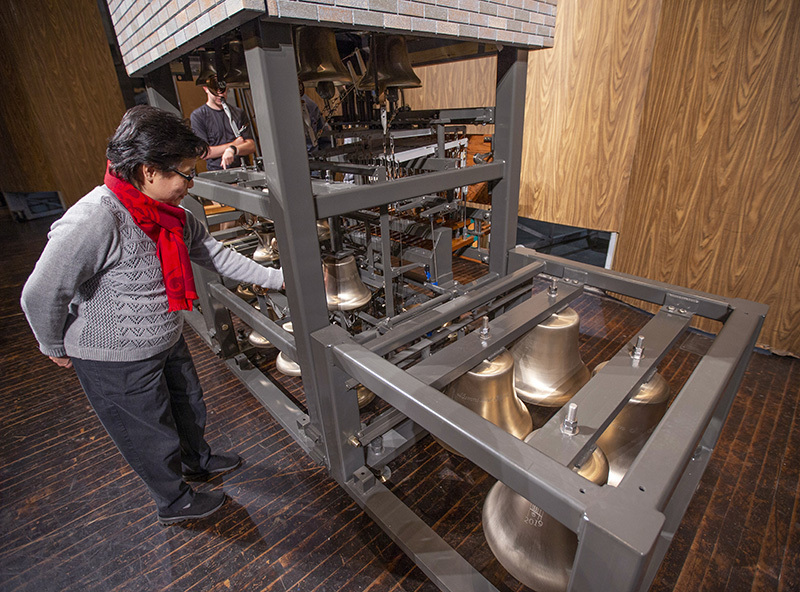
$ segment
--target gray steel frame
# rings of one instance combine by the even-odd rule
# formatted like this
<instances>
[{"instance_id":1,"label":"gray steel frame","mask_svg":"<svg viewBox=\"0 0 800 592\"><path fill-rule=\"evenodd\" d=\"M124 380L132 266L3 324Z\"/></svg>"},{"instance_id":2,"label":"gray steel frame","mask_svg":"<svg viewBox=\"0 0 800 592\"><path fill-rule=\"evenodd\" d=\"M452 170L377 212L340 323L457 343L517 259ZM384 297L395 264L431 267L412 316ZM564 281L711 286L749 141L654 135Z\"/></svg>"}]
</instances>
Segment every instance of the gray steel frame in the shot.
<instances>
[{"instance_id":1,"label":"gray steel frame","mask_svg":"<svg viewBox=\"0 0 800 592\"><path fill-rule=\"evenodd\" d=\"M202 275L201 301L205 327L230 367L312 457L325 464L331 476L352 496L444 592L487 591L496 589L379 481L370 469L377 455L364 445L381 436L376 425L362 431L353 380L359 381L395 408L379 422L396 441L382 463L411 444L422 434L406 417L455 449L577 533L580 540L568 590L645 590L650 584L706 466L744 372L767 308L752 302L720 298L546 256L513 245L517 212L527 53L510 47L499 53L494 164L438 172L317 196L313 194L297 93L295 59L290 26L261 20L248 24L244 35L248 68L269 194L223 183L224 174L198 177L193 193L273 220L279 243L294 331L293 336L231 295L217 276ZM442 294L418 315L399 315L366 336L355 337L328 321L321 266L307 264L321 259L315 220L483 181L494 183L489 278L472 286ZM561 412L526 444L436 390L578 297L587 284L663 306L641 333L646 347L636 359L623 350L576 395L581 430L573 437L560 432ZM571 469L590 452L597 436L656 367L695 314L725 322L722 330L685 385L618 488L602 487L588 482ZM308 406L306 415L243 361L231 331L230 310L300 363ZM465 312L511 292L483 335L475 331L405 371L382 356ZM533 293L521 302L518 295L540 271L559 278L556 292ZM203 329L195 315L192 324Z\"/></svg>"}]
</instances>

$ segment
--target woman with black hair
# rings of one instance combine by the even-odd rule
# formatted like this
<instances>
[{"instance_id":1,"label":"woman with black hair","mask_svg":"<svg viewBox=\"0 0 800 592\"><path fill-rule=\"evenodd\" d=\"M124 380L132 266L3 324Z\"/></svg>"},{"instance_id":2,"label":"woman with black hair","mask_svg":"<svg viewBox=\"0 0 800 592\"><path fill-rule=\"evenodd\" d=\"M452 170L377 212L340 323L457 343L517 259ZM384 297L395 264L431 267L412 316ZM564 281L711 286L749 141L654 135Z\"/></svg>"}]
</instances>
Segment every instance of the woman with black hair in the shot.
<instances>
[{"instance_id":1,"label":"woman with black hair","mask_svg":"<svg viewBox=\"0 0 800 592\"><path fill-rule=\"evenodd\" d=\"M151 106L136 106L126 113L107 147L108 166L103 184L82 198L51 226L47 245L22 291L22 306L42 352L60 366L75 369L87 397L122 455L146 484L157 505L159 520L163 525L208 516L224 505L223 492L202 493L193 491L186 481L236 469L242 460L234 453L212 454L204 438L206 411L201 387L182 333L182 310L191 310L196 295L191 266L192 261L234 280L279 290L283 282L282 270L266 268L218 243L192 214L178 206L193 184L195 162L207 152L208 144L193 134L185 120Z\"/></svg>"}]
</instances>

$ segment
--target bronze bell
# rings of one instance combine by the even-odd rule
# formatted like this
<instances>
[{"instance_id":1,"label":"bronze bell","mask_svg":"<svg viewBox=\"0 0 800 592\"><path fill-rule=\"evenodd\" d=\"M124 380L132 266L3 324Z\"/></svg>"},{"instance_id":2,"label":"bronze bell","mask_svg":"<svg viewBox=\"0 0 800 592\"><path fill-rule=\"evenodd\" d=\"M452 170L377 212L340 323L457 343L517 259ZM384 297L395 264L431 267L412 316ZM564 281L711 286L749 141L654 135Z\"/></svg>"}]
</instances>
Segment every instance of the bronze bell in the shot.
<instances>
[{"instance_id":1,"label":"bronze bell","mask_svg":"<svg viewBox=\"0 0 800 592\"><path fill-rule=\"evenodd\" d=\"M280 372L289 376L301 376L301 369L299 365L281 352L280 352L276 359L276 369ZM288 322L283 325L283 329L291 333L293 332L293 327L291 322Z\"/></svg>"},{"instance_id":2,"label":"bronze bell","mask_svg":"<svg viewBox=\"0 0 800 592\"><path fill-rule=\"evenodd\" d=\"M228 45L229 55L229 63L223 78L228 87L235 88L244 88L249 87L249 80L246 69L245 59L243 46L241 41L237 40L231 40Z\"/></svg>"},{"instance_id":3,"label":"bronze bell","mask_svg":"<svg viewBox=\"0 0 800 592\"><path fill-rule=\"evenodd\" d=\"M518 340L511 348L516 363L516 377L515 386L517 394L523 401L545 407L562 407L590 378L590 372L581 359L578 346L579 330L579 316L572 308L567 308L559 313L554 314Z\"/></svg>"},{"instance_id":4,"label":"bronze bell","mask_svg":"<svg viewBox=\"0 0 800 592\"><path fill-rule=\"evenodd\" d=\"M354 310L367 304L371 299L372 294L361 279L354 255L347 255L343 257L328 255L323 258L323 272L328 310L340 310L345 311Z\"/></svg>"},{"instance_id":5,"label":"bronze bell","mask_svg":"<svg viewBox=\"0 0 800 592\"><path fill-rule=\"evenodd\" d=\"M525 438L533 429L532 419L525 405L516 395L514 389L514 357L504 349L491 360L485 360L448 385L443 392L453 399L519 439ZM443 447L455 454L459 453L440 441Z\"/></svg>"},{"instance_id":6,"label":"bronze bell","mask_svg":"<svg viewBox=\"0 0 800 592\"><path fill-rule=\"evenodd\" d=\"M356 391L357 396L357 400L359 409L363 408L373 401L376 397L375 393L363 386L359 384Z\"/></svg>"},{"instance_id":7,"label":"bronze bell","mask_svg":"<svg viewBox=\"0 0 800 592\"><path fill-rule=\"evenodd\" d=\"M386 70L387 78L385 82L386 87L407 88L418 88L422 86L421 80L416 75L411 64L405 39L402 35L390 35L387 40L385 49L386 53Z\"/></svg>"},{"instance_id":8,"label":"bronze bell","mask_svg":"<svg viewBox=\"0 0 800 592\"><path fill-rule=\"evenodd\" d=\"M565 526L504 484L499 481L490 490L484 504L482 515L484 533L490 549L498 560L511 575L526 586L538 592L562 592L567 589L578 543L577 535ZM596 448L577 473L598 485L605 484L608 474L608 463L600 448Z\"/></svg>"},{"instance_id":9,"label":"bronze bell","mask_svg":"<svg viewBox=\"0 0 800 592\"><path fill-rule=\"evenodd\" d=\"M297 30L296 43L298 62L298 81L312 84L323 81L338 82L348 84L352 82L349 72L342 62L337 49L335 35L332 29L323 27L300 26Z\"/></svg>"},{"instance_id":10,"label":"bronze bell","mask_svg":"<svg viewBox=\"0 0 800 592\"><path fill-rule=\"evenodd\" d=\"M387 46L387 36L380 34L373 35L369 57L365 72L356 85L357 89L366 91L375 90L375 79L377 74L379 89L379 93L383 91L386 86L385 82L389 77L386 46ZM372 53L374 50L374 60Z\"/></svg>"},{"instance_id":11,"label":"bronze bell","mask_svg":"<svg viewBox=\"0 0 800 592\"><path fill-rule=\"evenodd\" d=\"M610 464L608 484L616 487L620 482L653 431L663 417L668 407L670 392L669 383L657 372L650 380L642 385L603 433L597 441L597 445L603 450ZM608 362L603 362L594 369L595 374Z\"/></svg>"},{"instance_id":12,"label":"bronze bell","mask_svg":"<svg viewBox=\"0 0 800 592\"><path fill-rule=\"evenodd\" d=\"M319 241L323 241L330 240L331 236L331 231L330 226L327 220L317 220L316 223L318 238Z\"/></svg>"},{"instance_id":13,"label":"bronze bell","mask_svg":"<svg viewBox=\"0 0 800 592\"><path fill-rule=\"evenodd\" d=\"M253 330L248 336L248 341L253 347L260 348L268 348L272 346L271 342L259 333Z\"/></svg>"},{"instance_id":14,"label":"bronze bell","mask_svg":"<svg viewBox=\"0 0 800 592\"><path fill-rule=\"evenodd\" d=\"M274 261L280 258L278 250L277 240L272 233L265 234L261 233L256 233L259 239L259 247L253 252L253 259L258 262L269 262Z\"/></svg>"},{"instance_id":15,"label":"bronze bell","mask_svg":"<svg viewBox=\"0 0 800 592\"><path fill-rule=\"evenodd\" d=\"M195 82L196 86L209 86L216 81L217 72L214 64L215 58L215 52L210 50L199 50L200 66L200 71Z\"/></svg>"}]
</instances>

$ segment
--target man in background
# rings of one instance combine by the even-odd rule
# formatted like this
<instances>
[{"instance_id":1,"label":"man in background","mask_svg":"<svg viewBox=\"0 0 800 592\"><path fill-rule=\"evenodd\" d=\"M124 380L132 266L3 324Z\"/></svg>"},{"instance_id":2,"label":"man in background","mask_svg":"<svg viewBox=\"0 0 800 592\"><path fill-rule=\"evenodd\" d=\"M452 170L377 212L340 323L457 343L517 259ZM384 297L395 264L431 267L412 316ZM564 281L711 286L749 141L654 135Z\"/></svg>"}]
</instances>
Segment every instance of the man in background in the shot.
<instances>
[{"instance_id":1,"label":"man in background","mask_svg":"<svg viewBox=\"0 0 800 592\"><path fill-rule=\"evenodd\" d=\"M209 171L241 166L241 158L255 152L255 143L250 129L246 124L243 111L237 107L226 102L226 84L213 77L209 81L209 86L203 86L207 99L206 103L191 113L190 119L193 132L209 144L209 152L204 156Z\"/></svg>"}]
</instances>

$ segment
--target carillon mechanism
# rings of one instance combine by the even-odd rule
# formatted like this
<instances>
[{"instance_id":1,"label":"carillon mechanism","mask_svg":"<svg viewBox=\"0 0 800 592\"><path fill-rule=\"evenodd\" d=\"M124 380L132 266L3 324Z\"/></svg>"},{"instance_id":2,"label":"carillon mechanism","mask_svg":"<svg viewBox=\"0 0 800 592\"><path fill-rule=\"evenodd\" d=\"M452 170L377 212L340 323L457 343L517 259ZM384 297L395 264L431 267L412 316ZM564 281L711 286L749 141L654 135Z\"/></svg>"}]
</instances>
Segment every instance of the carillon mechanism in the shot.
<instances>
[{"instance_id":1,"label":"carillon mechanism","mask_svg":"<svg viewBox=\"0 0 800 592\"><path fill-rule=\"evenodd\" d=\"M508 351L502 349L502 352L490 360L485 360L447 386L444 391L448 396L518 438L523 439L531 432L533 426L530 414L525 406L516 395L514 389L514 359ZM459 453L440 441L445 448L455 454Z\"/></svg>"},{"instance_id":2,"label":"carillon mechanism","mask_svg":"<svg viewBox=\"0 0 800 592\"><path fill-rule=\"evenodd\" d=\"M497 559L509 573L526 586L537 592L564 592L567 588L578 544L577 535L572 531L526 499L501 482L497 482L490 490L483 507L483 528L487 543ZM577 471L579 475L594 484L601 485L607 481L609 468L604 454L596 447L584 464Z\"/></svg>"},{"instance_id":3,"label":"carillon mechanism","mask_svg":"<svg viewBox=\"0 0 800 592\"><path fill-rule=\"evenodd\" d=\"M766 311L760 305L701 294L514 246L519 193L513 181L519 179L527 66L521 47L405 35L398 31L347 30L341 23L288 26L273 18L232 31L196 54L201 62L197 84L215 88L248 84L243 56L260 83L234 93L236 101L251 102L253 131L263 156L254 165L200 173L184 203L225 245L262 265L284 268L285 289L267 294L197 268L200 311L185 315L292 437L421 564L445 592L462 592L461 581L488 591L493 587L386 486L394 462L430 436L499 480L488 492L482 513L486 541L502 566L526 586L541 592L571 591L642 590L669 545L662 524L676 525L711 454L724 409L728 408ZM613 357L613 365L591 375L580 354L580 319L572 303L605 290L665 308ZM481 56L497 59L496 106L412 109L405 97L420 99L421 79L412 66ZM733 327L697 366L714 369L714 380L690 380L671 402L667 380L656 371L695 315ZM476 134L493 158L478 157L468 164L467 149ZM265 363L267 347L278 348L274 369ZM630 522L650 531L630 541ZM298 82L317 89L299 100ZM611 510L607 521L595 518L607 503ZM656 468L663 450L665 469Z\"/></svg>"},{"instance_id":4,"label":"carillon mechanism","mask_svg":"<svg viewBox=\"0 0 800 592\"><path fill-rule=\"evenodd\" d=\"M553 315L517 341L511 348L516 364L515 388L518 395L525 402L544 407L561 407L590 379L590 372L582 360L579 351L579 316L573 309L568 308Z\"/></svg>"}]
</instances>

